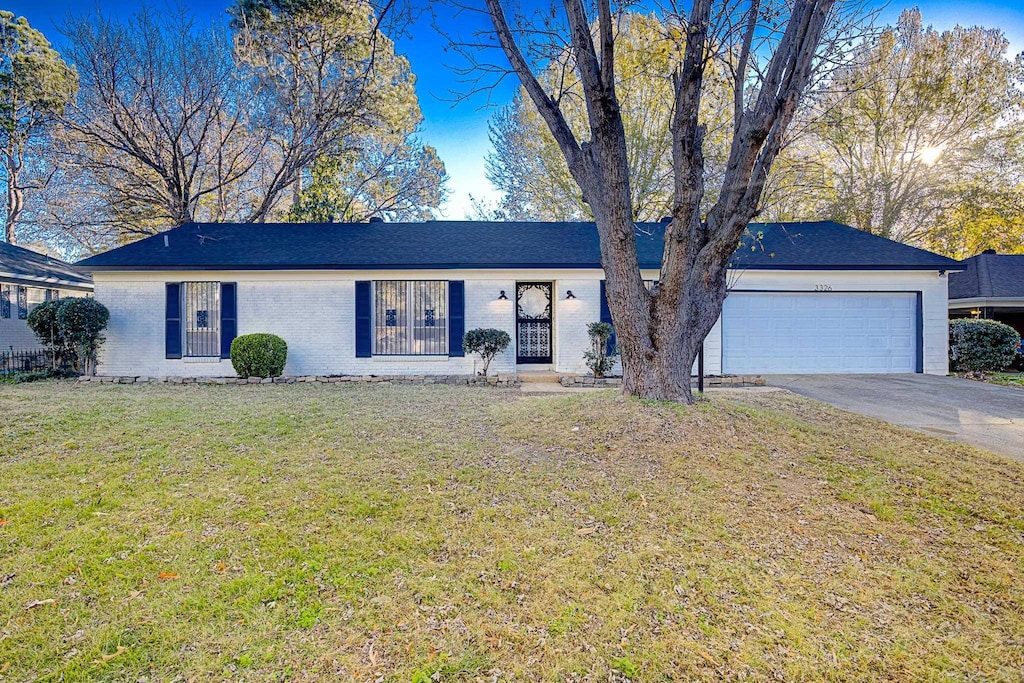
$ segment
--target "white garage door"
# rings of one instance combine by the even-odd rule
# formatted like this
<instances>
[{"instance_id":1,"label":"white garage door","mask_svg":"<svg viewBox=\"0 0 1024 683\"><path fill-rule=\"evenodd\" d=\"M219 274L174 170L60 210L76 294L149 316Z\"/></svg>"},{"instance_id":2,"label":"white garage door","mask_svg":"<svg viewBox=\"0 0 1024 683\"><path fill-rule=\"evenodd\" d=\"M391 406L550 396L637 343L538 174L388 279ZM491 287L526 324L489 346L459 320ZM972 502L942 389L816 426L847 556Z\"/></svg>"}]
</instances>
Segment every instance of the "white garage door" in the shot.
<instances>
[{"instance_id":1,"label":"white garage door","mask_svg":"<svg viewBox=\"0 0 1024 683\"><path fill-rule=\"evenodd\" d=\"M777 292L755 293L733 292L726 298L723 314L723 372L730 373L911 373L917 369L917 295L912 293L785 293Z\"/></svg>"}]
</instances>

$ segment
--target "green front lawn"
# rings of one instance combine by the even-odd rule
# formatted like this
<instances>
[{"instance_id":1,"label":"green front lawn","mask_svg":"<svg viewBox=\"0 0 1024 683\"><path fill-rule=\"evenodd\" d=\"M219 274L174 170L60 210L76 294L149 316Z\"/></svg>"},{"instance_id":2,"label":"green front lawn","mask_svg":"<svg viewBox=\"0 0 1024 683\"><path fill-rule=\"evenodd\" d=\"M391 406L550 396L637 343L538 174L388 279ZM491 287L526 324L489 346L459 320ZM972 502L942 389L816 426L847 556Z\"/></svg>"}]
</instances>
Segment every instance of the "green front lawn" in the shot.
<instances>
[{"instance_id":1,"label":"green front lawn","mask_svg":"<svg viewBox=\"0 0 1024 683\"><path fill-rule=\"evenodd\" d=\"M365 385L123 386L47 382L0 389L0 680L280 680L431 681L900 680L1020 680L1024 654L1024 465L849 414L786 393L720 396L692 408L644 404L607 393L533 398L501 389Z\"/></svg>"},{"instance_id":2,"label":"green front lawn","mask_svg":"<svg viewBox=\"0 0 1024 683\"><path fill-rule=\"evenodd\" d=\"M988 381L1005 386L1012 386L1024 388L1024 373L1015 373L1006 372L1002 373L994 373L988 376Z\"/></svg>"}]
</instances>

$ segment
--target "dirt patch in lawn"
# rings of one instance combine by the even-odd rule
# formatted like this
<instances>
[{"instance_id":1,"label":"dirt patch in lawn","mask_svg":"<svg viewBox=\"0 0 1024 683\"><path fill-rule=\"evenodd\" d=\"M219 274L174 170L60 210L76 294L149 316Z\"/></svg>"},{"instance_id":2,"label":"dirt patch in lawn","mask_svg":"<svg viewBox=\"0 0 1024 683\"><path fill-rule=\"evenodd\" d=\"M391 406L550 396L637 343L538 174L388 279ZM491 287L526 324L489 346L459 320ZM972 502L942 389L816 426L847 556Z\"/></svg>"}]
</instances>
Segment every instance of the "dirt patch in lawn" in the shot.
<instances>
[{"instance_id":1,"label":"dirt patch in lawn","mask_svg":"<svg viewBox=\"0 0 1024 683\"><path fill-rule=\"evenodd\" d=\"M788 394L729 395L688 407L630 401L610 392L536 397L475 388L312 385L153 387L83 386L58 382L0 389L0 678L86 680L190 679L411 681L446 680L904 680L958 679L1019 680L1024 660L1024 466L960 444L946 442Z\"/></svg>"}]
</instances>

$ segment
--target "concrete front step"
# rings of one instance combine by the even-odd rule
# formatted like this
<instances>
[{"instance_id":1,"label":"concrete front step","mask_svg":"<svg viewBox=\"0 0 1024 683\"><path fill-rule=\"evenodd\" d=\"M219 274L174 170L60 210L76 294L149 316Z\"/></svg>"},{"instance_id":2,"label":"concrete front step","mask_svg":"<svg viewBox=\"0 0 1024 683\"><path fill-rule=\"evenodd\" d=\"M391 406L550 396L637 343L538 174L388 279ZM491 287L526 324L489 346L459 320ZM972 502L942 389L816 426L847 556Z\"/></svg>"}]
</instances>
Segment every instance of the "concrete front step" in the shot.
<instances>
[{"instance_id":1,"label":"concrete front step","mask_svg":"<svg viewBox=\"0 0 1024 683\"><path fill-rule=\"evenodd\" d=\"M521 384L526 383L545 383L558 384L560 380L559 373L547 371L542 371L538 372L519 372L518 377Z\"/></svg>"}]
</instances>

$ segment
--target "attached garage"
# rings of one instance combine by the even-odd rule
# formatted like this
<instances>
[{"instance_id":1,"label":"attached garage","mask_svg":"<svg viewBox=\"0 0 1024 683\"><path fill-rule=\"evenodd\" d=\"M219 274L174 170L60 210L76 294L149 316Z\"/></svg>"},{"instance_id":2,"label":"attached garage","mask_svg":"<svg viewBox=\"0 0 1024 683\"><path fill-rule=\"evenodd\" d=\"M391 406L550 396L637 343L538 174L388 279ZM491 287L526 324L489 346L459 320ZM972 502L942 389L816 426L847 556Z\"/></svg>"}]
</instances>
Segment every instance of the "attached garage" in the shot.
<instances>
[{"instance_id":1,"label":"attached garage","mask_svg":"<svg viewBox=\"0 0 1024 683\"><path fill-rule=\"evenodd\" d=\"M724 372L733 374L756 373L913 373L922 371L921 307L920 294L915 292L755 292L734 291L726 298L722 319L722 359Z\"/></svg>"}]
</instances>

